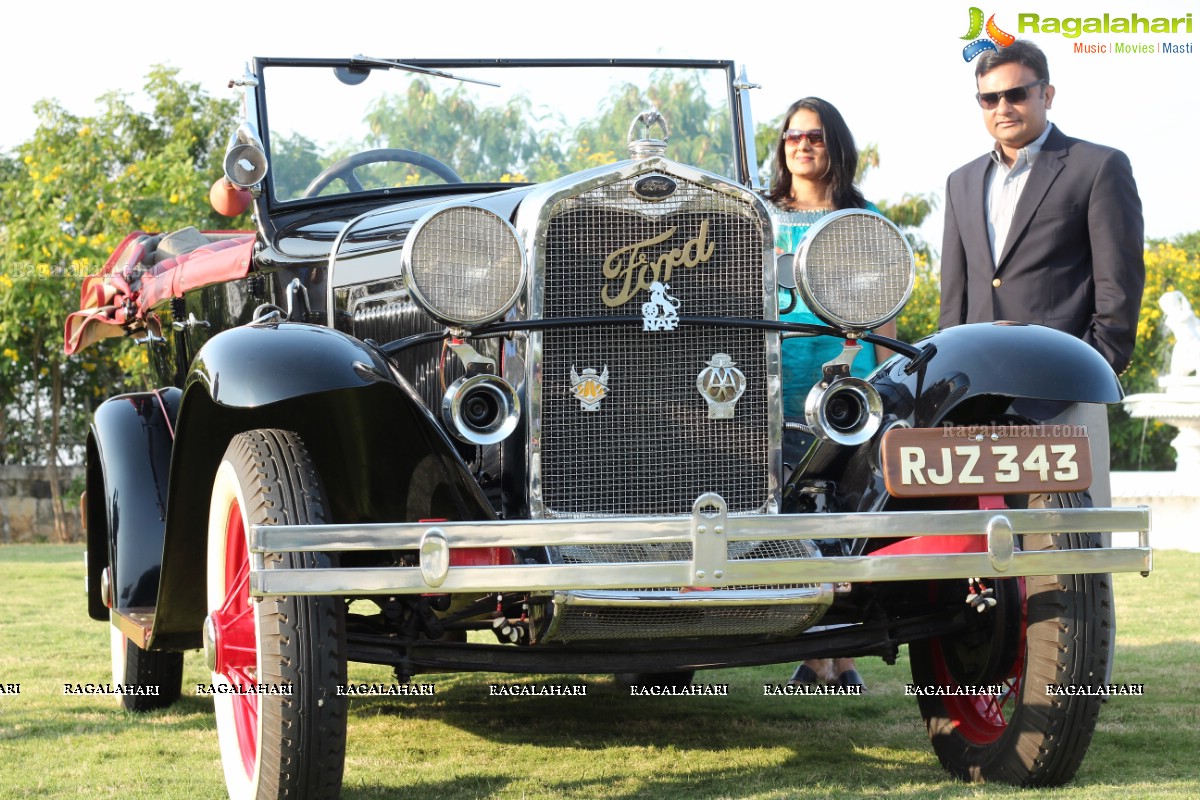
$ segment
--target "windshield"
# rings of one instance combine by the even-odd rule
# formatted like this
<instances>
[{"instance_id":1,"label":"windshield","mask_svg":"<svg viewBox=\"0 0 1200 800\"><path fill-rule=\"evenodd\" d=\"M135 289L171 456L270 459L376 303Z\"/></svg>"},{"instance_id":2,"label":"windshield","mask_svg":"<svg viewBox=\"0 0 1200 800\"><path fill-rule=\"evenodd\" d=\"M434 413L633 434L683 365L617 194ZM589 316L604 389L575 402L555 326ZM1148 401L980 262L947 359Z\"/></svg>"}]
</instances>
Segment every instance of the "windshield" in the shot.
<instances>
[{"instance_id":1,"label":"windshield","mask_svg":"<svg viewBox=\"0 0 1200 800\"><path fill-rule=\"evenodd\" d=\"M382 67L352 69L329 62L299 66L268 62L261 68L261 98L265 99L271 169L268 180L276 203L379 189L455 183L535 183L628 158L627 142L630 123L639 112L657 107L669 125L668 157L733 179L736 174L728 71L718 64L678 64L646 66L565 64L497 67L459 64L437 67L458 76L500 84L500 88Z\"/></svg>"}]
</instances>

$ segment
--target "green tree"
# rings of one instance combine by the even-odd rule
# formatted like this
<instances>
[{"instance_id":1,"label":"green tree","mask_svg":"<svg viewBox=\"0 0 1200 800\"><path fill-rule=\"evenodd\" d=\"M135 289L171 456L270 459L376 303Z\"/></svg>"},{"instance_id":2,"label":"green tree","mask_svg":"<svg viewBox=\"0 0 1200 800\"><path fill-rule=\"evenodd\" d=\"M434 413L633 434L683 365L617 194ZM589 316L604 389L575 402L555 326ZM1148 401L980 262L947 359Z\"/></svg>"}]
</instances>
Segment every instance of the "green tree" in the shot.
<instances>
[{"instance_id":1,"label":"green tree","mask_svg":"<svg viewBox=\"0 0 1200 800\"><path fill-rule=\"evenodd\" d=\"M731 149L732 134L729 115L724 107L716 108L710 103L698 72L685 73L663 70L654 73L645 89L630 83L616 87L600 106L600 113L577 128L567 164L569 172L628 158L627 142L630 123L641 112L653 107L662 114L669 126L667 156L673 160L721 174L732 174Z\"/></svg>"},{"instance_id":2,"label":"green tree","mask_svg":"<svg viewBox=\"0 0 1200 800\"><path fill-rule=\"evenodd\" d=\"M409 148L430 154L452 167L467 181L490 181L505 173L517 181L524 181L526 167L539 159L548 143L540 138L531 124L533 113L527 97L515 97L503 106L480 108L468 95L465 87L460 84L439 93L424 77L413 78L405 93L384 96L367 113L371 134L362 149L385 148ZM375 168L381 185L400 185L442 180L412 165L401 164Z\"/></svg>"},{"instance_id":3,"label":"green tree","mask_svg":"<svg viewBox=\"0 0 1200 800\"><path fill-rule=\"evenodd\" d=\"M370 109L366 117L372 133L367 141L336 155L345 155L353 149L410 148L433 155L454 168L467 181L487 180L542 181L627 158L628 126L637 114L652 107L661 111L670 126L668 156L675 160L725 174L729 173L731 131L727 112L708 103L699 75L686 75L667 70L654 73L645 87L630 83L617 85L600 105L598 114L565 134L563 121L538 118L528 97L516 96L500 107L478 106L463 85L438 91L426 78L413 78L405 92L384 97ZM387 165L374 168L377 185L400 185L441 180L418 168L405 165Z\"/></svg>"},{"instance_id":4,"label":"green tree","mask_svg":"<svg viewBox=\"0 0 1200 800\"><path fill-rule=\"evenodd\" d=\"M273 135L271 141L271 169L269 174L276 196L289 199L301 197L311 179L320 173L327 164L323 164L318 147L312 140L298 133L293 133L289 136Z\"/></svg>"},{"instance_id":5,"label":"green tree","mask_svg":"<svg viewBox=\"0 0 1200 800\"><path fill-rule=\"evenodd\" d=\"M207 202L208 187L220 174L220 161L236 112L235 102L208 98L196 84L179 82L176 70L158 66L149 72L145 90L153 106L151 112L137 112L122 93L103 96L99 113L91 117L76 116L52 100L34 106L39 122L34 135L0 163L0 197L8 214L0 226L0 397L4 402L5 425L0 426L0 458L9 463L44 463L49 467L58 538L67 538L65 503L60 495L56 469L63 459L77 457L94 406L105 397L125 389L139 387L146 377L145 354L126 342L115 358L96 349L68 359L62 353L64 317L78 307L81 278L100 271L114 246L130 231L163 232L191 224L204 228L229 228L231 221L217 216Z\"/></svg>"}]
</instances>

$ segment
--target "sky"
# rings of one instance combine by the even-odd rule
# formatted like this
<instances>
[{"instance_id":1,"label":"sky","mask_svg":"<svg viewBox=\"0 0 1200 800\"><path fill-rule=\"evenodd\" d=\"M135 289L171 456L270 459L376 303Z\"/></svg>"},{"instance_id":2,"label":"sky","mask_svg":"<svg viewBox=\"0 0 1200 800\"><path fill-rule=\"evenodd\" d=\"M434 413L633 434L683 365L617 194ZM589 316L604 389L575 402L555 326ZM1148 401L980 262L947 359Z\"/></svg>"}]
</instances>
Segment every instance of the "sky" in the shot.
<instances>
[{"instance_id":1,"label":"sky","mask_svg":"<svg viewBox=\"0 0 1200 800\"><path fill-rule=\"evenodd\" d=\"M10 150L31 136L36 126L33 103L53 97L76 115L93 114L97 97L115 89L138 97L151 65L168 64L215 96L233 96L226 85L252 56L328 57L364 54L391 58L666 57L734 60L761 88L752 95L755 122L773 120L800 96L817 95L839 107L859 144L878 144L881 162L861 187L869 200L898 201L906 192L943 196L946 175L992 146L975 101L973 67L962 56L971 19L971 2L881 2L877 0L796 3L749 0L701 3L691 0L607 0L599 4L538 0L432 2L360 0L351 3L261 0L250 3L85 2L67 0L28 11L40 21L10 32L0 52L0 74L4 111L0 121L0 149ZM1143 203L1147 236L1161 239L1200 229L1200 155L1184 142L1200 132L1200 3L1195 0L1008 0L974 0L1002 30L1034 41L1046 52L1057 93L1048 118L1069 135L1116 147L1129 155ZM1190 34L1182 25L1175 34L1085 33L1075 38L1044 30L1049 19L1128 18L1133 12L1146 19L1192 17ZM1191 54L1078 53L1074 45L1151 44L1164 42L1188 46ZM940 250L942 215L940 205L920 233ZM1019 32L1020 16L1036 15L1042 30Z\"/></svg>"}]
</instances>

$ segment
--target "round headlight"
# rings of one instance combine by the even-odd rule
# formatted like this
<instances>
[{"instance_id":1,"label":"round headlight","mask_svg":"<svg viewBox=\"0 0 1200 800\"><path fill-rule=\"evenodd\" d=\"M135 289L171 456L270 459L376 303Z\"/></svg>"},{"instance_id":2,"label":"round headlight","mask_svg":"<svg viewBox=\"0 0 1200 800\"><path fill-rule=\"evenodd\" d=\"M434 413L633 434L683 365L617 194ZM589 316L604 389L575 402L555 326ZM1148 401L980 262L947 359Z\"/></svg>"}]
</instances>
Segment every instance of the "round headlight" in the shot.
<instances>
[{"instance_id":1,"label":"round headlight","mask_svg":"<svg viewBox=\"0 0 1200 800\"><path fill-rule=\"evenodd\" d=\"M821 319L836 327L846 330L866 330L880 326L898 314L910 296L915 278L915 265L911 249L905 237L893 223L878 214L865 210L849 209L834 212L823 217L808 230L798 246L794 264L796 284L806 305Z\"/></svg>"},{"instance_id":2,"label":"round headlight","mask_svg":"<svg viewBox=\"0 0 1200 800\"><path fill-rule=\"evenodd\" d=\"M407 237L402 254L402 267L414 299L433 317L449 325L475 326L494 320L504 315L516 300L525 277L525 264L522 245L516 232L508 222L490 210L473 206L451 206L436 211L419 220Z\"/></svg>"}]
</instances>

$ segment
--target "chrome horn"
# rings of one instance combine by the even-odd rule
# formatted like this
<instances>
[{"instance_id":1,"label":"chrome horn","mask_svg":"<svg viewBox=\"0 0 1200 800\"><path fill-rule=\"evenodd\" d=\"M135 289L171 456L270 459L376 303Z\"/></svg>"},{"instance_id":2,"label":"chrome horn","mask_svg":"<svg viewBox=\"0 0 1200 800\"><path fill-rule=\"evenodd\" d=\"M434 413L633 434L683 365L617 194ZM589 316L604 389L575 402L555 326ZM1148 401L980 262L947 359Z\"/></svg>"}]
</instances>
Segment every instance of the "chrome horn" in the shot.
<instances>
[{"instance_id":1,"label":"chrome horn","mask_svg":"<svg viewBox=\"0 0 1200 800\"><path fill-rule=\"evenodd\" d=\"M806 398L805 415L809 426L818 437L841 445L854 446L867 442L878 430L882 421L882 401L876 389L864 380L853 377L841 377L827 384L823 383L814 386Z\"/></svg>"},{"instance_id":2,"label":"chrome horn","mask_svg":"<svg viewBox=\"0 0 1200 800\"><path fill-rule=\"evenodd\" d=\"M515 388L504 379L491 374L478 374L474 376L457 379L448 389L442 402L442 417L449 430L458 438L470 444L487 445L498 443L511 434L516 428L520 411L520 404Z\"/></svg>"}]
</instances>

